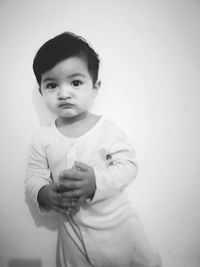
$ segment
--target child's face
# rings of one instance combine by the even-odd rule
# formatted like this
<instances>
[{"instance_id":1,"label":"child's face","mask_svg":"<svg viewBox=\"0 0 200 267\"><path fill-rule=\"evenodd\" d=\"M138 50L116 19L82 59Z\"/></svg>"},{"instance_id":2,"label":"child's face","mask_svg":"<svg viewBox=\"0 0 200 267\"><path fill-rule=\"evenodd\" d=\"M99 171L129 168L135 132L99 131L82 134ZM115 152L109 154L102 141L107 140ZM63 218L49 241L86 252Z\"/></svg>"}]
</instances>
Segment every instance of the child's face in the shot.
<instances>
[{"instance_id":1,"label":"child's face","mask_svg":"<svg viewBox=\"0 0 200 267\"><path fill-rule=\"evenodd\" d=\"M88 70L86 61L80 57L71 57L64 60L55 65L52 69L42 74L41 81L41 90L42 94L45 99L47 105L50 110L59 117L71 118L79 116L88 111L98 90L100 83L93 84L92 78Z\"/></svg>"}]
</instances>

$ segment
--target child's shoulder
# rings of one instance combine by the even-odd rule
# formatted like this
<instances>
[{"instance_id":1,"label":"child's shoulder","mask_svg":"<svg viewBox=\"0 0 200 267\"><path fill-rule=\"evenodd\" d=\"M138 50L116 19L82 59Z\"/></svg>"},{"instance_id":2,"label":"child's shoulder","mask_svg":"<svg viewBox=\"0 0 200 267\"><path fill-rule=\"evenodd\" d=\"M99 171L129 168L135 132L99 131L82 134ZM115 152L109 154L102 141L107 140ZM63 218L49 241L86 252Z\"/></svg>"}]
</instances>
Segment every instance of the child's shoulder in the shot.
<instances>
[{"instance_id":1,"label":"child's shoulder","mask_svg":"<svg viewBox=\"0 0 200 267\"><path fill-rule=\"evenodd\" d=\"M102 117L103 123L103 127L104 127L106 132L108 133L117 134L115 135L120 135L124 136L125 134L121 127L119 126L117 122L106 116L104 116Z\"/></svg>"},{"instance_id":2,"label":"child's shoulder","mask_svg":"<svg viewBox=\"0 0 200 267\"><path fill-rule=\"evenodd\" d=\"M117 130L122 131L122 130L118 123L112 119L106 116L103 116L103 120L106 126L108 127L115 128Z\"/></svg>"},{"instance_id":3,"label":"child's shoulder","mask_svg":"<svg viewBox=\"0 0 200 267\"><path fill-rule=\"evenodd\" d=\"M108 142L110 146L115 145L120 145L128 147L132 149L132 146L130 141L127 135L122 128L118 125L117 121L111 119L107 117L103 117L103 125L102 130L100 134L101 140L103 140L105 144L106 143Z\"/></svg>"}]
</instances>

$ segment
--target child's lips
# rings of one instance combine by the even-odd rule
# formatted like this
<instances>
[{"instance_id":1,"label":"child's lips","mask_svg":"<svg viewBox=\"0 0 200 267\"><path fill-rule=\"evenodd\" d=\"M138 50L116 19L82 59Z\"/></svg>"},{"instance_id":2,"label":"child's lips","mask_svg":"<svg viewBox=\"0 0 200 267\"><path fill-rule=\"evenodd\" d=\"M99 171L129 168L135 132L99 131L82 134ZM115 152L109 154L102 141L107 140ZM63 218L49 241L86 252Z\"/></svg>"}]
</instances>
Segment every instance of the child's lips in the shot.
<instances>
[{"instance_id":1,"label":"child's lips","mask_svg":"<svg viewBox=\"0 0 200 267\"><path fill-rule=\"evenodd\" d=\"M74 104L70 103L61 103L57 106L60 108L70 108L74 107Z\"/></svg>"}]
</instances>

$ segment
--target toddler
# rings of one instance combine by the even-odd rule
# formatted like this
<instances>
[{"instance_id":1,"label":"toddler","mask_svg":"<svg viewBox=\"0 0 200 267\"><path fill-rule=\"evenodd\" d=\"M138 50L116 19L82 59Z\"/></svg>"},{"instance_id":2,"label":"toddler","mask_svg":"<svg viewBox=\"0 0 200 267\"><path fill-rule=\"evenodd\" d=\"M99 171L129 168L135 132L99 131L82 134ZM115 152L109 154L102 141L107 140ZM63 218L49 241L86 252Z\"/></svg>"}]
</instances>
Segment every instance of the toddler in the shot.
<instances>
[{"instance_id":1,"label":"toddler","mask_svg":"<svg viewBox=\"0 0 200 267\"><path fill-rule=\"evenodd\" d=\"M26 190L38 207L38 211L56 211L60 220L59 239L59 266L67 267L161 267L159 258L153 251L144 232L141 222L134 210L125 190L136 176L137 168L134 158L134 153L123 132L107 118L91 113L90 109L101 85L98 79L99 57L92 47L81 37L69 32L64 32L44 44L38 51L34 59L33 68L39 86L39 90L47 106L57 117L54 122L42 127L34 137L31 144L27 171Z\"/></svg>"}]
</instances>

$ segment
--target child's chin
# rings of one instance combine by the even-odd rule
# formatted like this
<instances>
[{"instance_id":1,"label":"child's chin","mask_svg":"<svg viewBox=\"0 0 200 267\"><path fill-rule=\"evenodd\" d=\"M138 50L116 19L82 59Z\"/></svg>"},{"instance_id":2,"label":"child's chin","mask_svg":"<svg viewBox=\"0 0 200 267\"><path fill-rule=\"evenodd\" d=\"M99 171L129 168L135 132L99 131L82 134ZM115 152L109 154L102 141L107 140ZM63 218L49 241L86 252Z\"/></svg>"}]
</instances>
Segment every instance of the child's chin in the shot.
<instances>
[{"instance_id":1,"label":"child's chin","mask_svg":"<svg viewBox=\"0 0 200 267\"><path fill-rule=\"evenodd\" d=\"M66 111L65 111L60 114L59 115L63 117L70 118L76 117L78 114L74 112Z\"/></svg>"}]
</instances>

